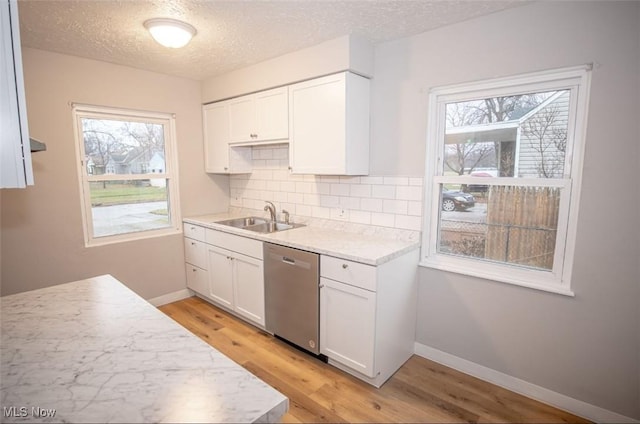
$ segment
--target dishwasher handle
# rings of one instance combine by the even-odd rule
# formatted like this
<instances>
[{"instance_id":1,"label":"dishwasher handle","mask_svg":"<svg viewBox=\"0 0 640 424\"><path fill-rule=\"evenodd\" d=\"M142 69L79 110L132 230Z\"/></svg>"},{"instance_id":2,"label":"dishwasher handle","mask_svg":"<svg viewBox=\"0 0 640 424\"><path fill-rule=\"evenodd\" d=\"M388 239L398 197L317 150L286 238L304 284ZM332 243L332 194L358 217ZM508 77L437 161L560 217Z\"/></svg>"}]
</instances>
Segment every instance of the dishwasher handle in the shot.
<instances>
[{"instance_id":1,"label":"dishwasher handle","mask_svg":"<svg viewBox=\"0 0 640 424\"><path fill-rule=\"evenodd\" d=\"M300 259L293 258L289 256L277 255L273 253L269 253L269 259L284 263L290 266L293 266L305 269L306 270L310 270L312 266L310 262L304 261Z\"/></svg>"}]
</instances>

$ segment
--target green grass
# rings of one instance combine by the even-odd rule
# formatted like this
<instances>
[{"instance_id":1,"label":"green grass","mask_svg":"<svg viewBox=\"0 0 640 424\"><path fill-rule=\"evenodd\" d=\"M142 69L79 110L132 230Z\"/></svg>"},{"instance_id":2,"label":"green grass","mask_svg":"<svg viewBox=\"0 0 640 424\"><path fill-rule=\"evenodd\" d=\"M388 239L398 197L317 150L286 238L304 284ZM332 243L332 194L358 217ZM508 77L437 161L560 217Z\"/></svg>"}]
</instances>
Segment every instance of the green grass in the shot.
<instances>
[{"instance_id":1,"label":"green grass","mask_svg":"<svg viewBox=\"0 0 640 424\"><path fill-rule=\"evenodd\" d=\"M144 186L138 186L131 184L117 184L107 183L105 188L102 182L90 182L91 190L91 200L92 206L101 206L124 204L159 201L166 201L166 188L162 187Z\"/></svg>"}]
</instances>

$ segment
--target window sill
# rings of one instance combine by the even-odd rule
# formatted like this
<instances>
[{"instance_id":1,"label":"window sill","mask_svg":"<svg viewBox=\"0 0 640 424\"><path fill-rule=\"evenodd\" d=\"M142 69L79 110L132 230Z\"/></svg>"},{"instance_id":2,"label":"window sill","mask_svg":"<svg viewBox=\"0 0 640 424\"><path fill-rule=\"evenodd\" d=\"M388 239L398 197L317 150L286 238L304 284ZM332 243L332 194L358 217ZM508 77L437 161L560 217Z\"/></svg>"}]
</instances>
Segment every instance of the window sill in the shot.
<instances>
[{"instance_id":1,"label":"window sill","mask_svg":"<svg viewBox=\"0 0 640 424\"><path fill-rule=\"evenodd\" d=\"M148 231L103 237L90 240L85 240L85 247L89 248L94 247L98 247L112 244L130 242L153 238L175 235L182 234L182 227L176 228L169 228L158 230Z\"/></svg>"},{"instance_id":2,"label":"window sill","mask_svg":"<svg viewBox=\"0 0 640 424\"><path fill-rule=\"evenodd\" d=\"M435 259L426 258L420 261L419 266L478 278L496 282L504 283L516 286L543 291L551 293L558 294L570 297L575 297L575 293L567 287L560 286L558 283L546 283L523 278L518 276L514 276L512 272L507 277L503 274L486 270L478 270L477 266L473 268L455 265L448 263L443 263Z\"/></svg>"}]
</instances>

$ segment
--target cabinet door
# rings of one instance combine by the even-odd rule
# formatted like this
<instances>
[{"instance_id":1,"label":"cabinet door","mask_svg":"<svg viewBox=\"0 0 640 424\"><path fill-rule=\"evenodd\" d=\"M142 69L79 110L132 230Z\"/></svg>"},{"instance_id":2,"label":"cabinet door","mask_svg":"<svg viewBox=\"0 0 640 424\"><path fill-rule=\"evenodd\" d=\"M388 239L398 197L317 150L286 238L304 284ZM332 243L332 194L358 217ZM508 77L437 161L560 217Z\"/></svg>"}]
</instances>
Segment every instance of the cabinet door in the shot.
<instances>
[{"instance_id":1,"label":"cabinet door","mask_svg":"<svg viewBox=\"0 0 640 424\"><path fill-rule=\"evenodd\" d=\"M234 273L234 310L242 316L262 326L265 326L265 317L264 313L265 309L264 283L263 268L263 261L243 255L234 253L233 261Z\"/></svg>"},{"instance_id":2,"label":"cabinet door","mask_svg":"<svg viewBox=\"0 0 640 424\"><path fill-rule=\"evenodd\" d=\"M256 127L255 132L259 141L268 141L288 138L289 130L288 87L269 90L255 94L256 120Z\"/></svg>"},{"instance_id":3,"label":"cabinet door","mask_svg":"<svg viewBox=\"0 0 640 424\"><path fill-rule=\"evenodd\" d=\"M191 264L187 263L185 266L186 272L187 287L192 290L196 292L205 296L209 296L209 289L208 291L209 284L208 279L208 275L207 271Z\"/></svg>"},{"instance_id":4,"label":"cabinet door","mask_svg":"<svg viewBox=\"0 0 640 424\"><path fill-rule=\"evenodd\" d=\"M229 111L227 102L220 102L203 106L204 143L205 159L205 168L206 172L217 173L226 173L230 172L229 165L229 148L228 144L229 140Z\"/></svg>"},{"instance_id":5,"label":"cabinet door","mask_svg":"<svg viewBox=\"0 0 640 424\"><path fill-rule=\"evenodd\" d=\"M28 185L33 185L33 171L32 166L22 66L18 10L17 0L5 1L0 4L0 75L0 126L2 130L0 134L0 188L24 188Z\"/></svg>"},{"instance_id":6,"label":"cabinet door","mask_svg":"<svg viewBox=\"0 0 640 424\"><path fill-rule=\"evenodd\" d=\"M253 141L257 139L256 128L256 118L255 99L253 95L244 96L234 99L228 101L229 105L229 138L230 142L242 142Z\"/></svg>"},{"instance_id":7,"label":"cabinet door","mask_svg":"<svg viewBox=\"0 0 640 424\"><path fill-rule=\"evenodd\" d=\"M357 371L369 377L375 377L374 360L375 330L376 293L321 277L320 306L320 351L331 359Z\"/></svg>"},{"instance_id":8,"label":"cabinet door","mask_svg":"<svg viewBox=\"0 0 640 424\"><path fill-rule=\"evenodd\" d=\"M293 173L300 174L333 175L367 175L369 170L369 79L347 72L343 72L289 86L290 128L289 136L290 144L290 164Z\"/></svg>"},{"instance_id":9,"label":"cabinet door","mask_svg":"<svg viewBox=\"0 0 640 424\"><path fill-rule=\"evenodd\" d=\"M233 266L231 252L214 246L207 246L208 264L209 297L229 309L233 309Z\"/></svg>"},{"instance_id":10,"label":"cabinet door","mask_svg":"<svg viewBox=\"0 0 640 424\"><path fill-rule=\"evenodd\" d=\"M344 73L292 85L289 89L290 123L290 164L294 173L328 174L344 174L345 154L345 121L346 117L345 88L345 82Z\"/></svg>"}]
</instances>

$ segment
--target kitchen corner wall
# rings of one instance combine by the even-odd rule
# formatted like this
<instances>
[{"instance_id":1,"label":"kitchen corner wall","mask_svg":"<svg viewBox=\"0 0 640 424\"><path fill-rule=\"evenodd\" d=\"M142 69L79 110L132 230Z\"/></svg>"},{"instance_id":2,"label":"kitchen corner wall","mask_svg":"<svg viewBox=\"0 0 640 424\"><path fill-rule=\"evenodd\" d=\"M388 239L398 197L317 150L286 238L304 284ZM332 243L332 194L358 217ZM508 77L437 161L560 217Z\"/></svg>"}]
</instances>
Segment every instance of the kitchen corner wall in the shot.
<instances>
[{"instance_id":1,"label":"kitchen corner wall","mask_svg":"<svg viewBox=\"0 0 640 424\"><path fill-rule=\"evenodd\" d=\"M178 234L88 248L84 246L75 142L70 102L143 110L175 113L178 156L181 209L184 216L228 210L228 177L208 175L204 172L202 144L201 82L72 56L25 48L23 58L30 135L47 143L47 150L32 155L35 185L21 190L2 190L1 219L2 282L1 295L7 295L108 273L113 275L139 294L147 299L182 290L186 287L182 236Z\"/></svg>"},{"instance_id":2,"label":"kitchen corner wall","mask_svg":"<svg viewBox=\"0 0 640 424\"><path fill-rule=\"evenodd\" d=\"M308 218L329 219L405 230L420 231L421 227L423 188L423 178L404 176L332 176L294 175L289 172L288 144L275 145L252 147L253 170L251 174L234 175L230 176L230 205L250 209L263 210L266 201L274 202L279 213L284 209L290 212L294 220L304 221Z\"/></svg>"}]
</instances>

